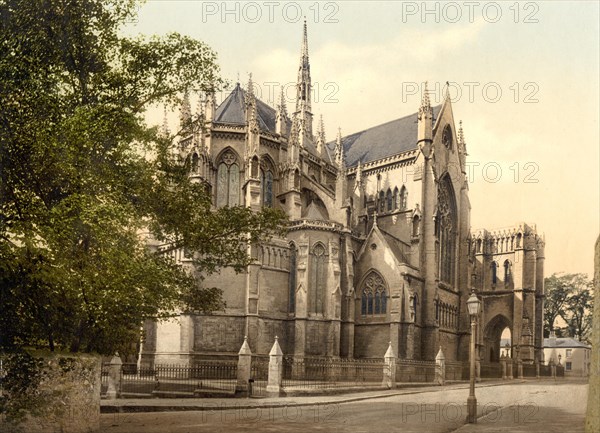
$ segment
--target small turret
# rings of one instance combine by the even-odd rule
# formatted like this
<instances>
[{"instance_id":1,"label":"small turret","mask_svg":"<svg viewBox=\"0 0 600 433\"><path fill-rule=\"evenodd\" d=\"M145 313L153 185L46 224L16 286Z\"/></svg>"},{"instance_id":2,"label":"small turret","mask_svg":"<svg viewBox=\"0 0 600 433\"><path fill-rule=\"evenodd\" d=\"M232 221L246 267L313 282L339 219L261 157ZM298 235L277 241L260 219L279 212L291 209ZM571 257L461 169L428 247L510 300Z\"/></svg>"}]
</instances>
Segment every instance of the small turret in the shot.
<instances>
[{"instance_id":1,"label":"small turret","mask_svg":"<svg viewBox=\"0 0 600 433\"><path fill-rule=\"evenodd\" d=\"M418 134L417 143L421 146L432 142L433 114L433 110L430 104L429 93L428 94L427 82L425 82L421 105L418 112Z\"/></svg>"},{"instance_id":2,"label":"small turret","mask_svg":"<svg viewBox=\"0 0 600 433\"><path fill-rule=\"evenodd\" d=\"M276 133L284 137L288 133L287 128L287 124L288 118L283 87L282 85L279 104L277 105L276 118Z\"/></svg>"},{"instance_id":3,"label":"small turret","mask_svg":"<svg viewBox=\"0 0 600 433\"><path fill-rule=\"evenodd\" d=\"M345 172L345 161L343 152L343 148L341 132L341 128L338 128L338 133L336 138L335 153L335 163L338 168L339 172Z\"/></svg>"},{"instance_id":4,"label":"small turret","mask_svg":"<svg viewBox=\"0 0 600 433\"><path fill-rule=\"evenodd\" d=\"M317 154L322 157L325 151L324 148L326 142L325 137L324 124L323 120L323 116L321 114L318 127L316 139L316 146Z\"/></svg>"},{"instance_id":5,"label":"small turret","mask_svg":"<svg viewBox=\"0 0 600 433\"><path fill-rule=\"evenodd\" d=\"M216 100L215 93L211 91L206 93L204 115L206 123L207 122L211 122L215 119L214 118L216 107Z\"/></svg>"}]
</instances>

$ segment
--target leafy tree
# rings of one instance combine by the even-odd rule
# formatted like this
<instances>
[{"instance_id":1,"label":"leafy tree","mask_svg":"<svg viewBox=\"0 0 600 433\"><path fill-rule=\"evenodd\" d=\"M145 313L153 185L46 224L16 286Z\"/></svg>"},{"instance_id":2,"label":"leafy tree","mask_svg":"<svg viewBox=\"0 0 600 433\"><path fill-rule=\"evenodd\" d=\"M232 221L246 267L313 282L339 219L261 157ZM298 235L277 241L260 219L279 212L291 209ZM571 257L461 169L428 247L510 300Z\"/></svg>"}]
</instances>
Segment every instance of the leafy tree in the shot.
<instances>
[{"instance_id":1,"label":"leafy tree","mask_svg":"<svg viewBox=\"0 0 600 433\"><path fill-rule=\"evenodd\" d=\"M119 35L119 28L136 13L134 0L0 0L0 350L35 345L78 351L94 351L107 354L127 348L138 336L143 319L165 317L177 310L209 312L223 307L220 289L203 287L200 277L228 265L241 272L250 261L246 246L279 232L283 214L270 208L256 214L245 207L214 209L204 184L191 182L186 165L174 156L173 137L164 137L144 123L144 113L148 106L161 103L176 106L186 90L213 91L221 85L215 52L201 42L174 33L162 38L126 38ZM175 263L164 251L148 248L147 241L153 240L193 252L198 273L190 272Z\"/></svg>"},{"instance_id":2,"label":"leafy tree","mask_svg":"<svg viewBox=\"0 0 600 433\"><path fill-rule=\"evenodd\" d=\"M544 336L549 338L549 333L554 329L556 329L556 319L561 316L564 310L566 300L569 294L570 288L571 277L567 275L560 275L556 273L546 278L544 284L545 289L544 310Z\"/></svg>"},{"instance_id":3,"label":"leafy tree","mask_svg":"<svg viewBox=\"0 0 600 433\"><path fill-rule=\"evenodd\" d=\"M557 330L557 336L569 335L574 338L577 334L581 339L589 331L591 324L592 298L592 284L586 274L577 273L575 274L558 274L556 273L545 279L545 292L546 296L544 306L545 336L549 337L549 332L553 329ZM566 324L566 327L557 327L556 319L560 317Z\"/></svg>"},{"instance_id":4,"label":"leafy tree","mask_svg":"<svg viewBox=\"0 0 600 433\"><path fill-rule=\"evenodd\" d=\"M582 285L574 287L566 302L566 306L565 311L562 317L567 323L570 336L577 338L580 340L586 340L590 335L592 324L593 300L592 282L586 278Z\"/></svg>"}]
</instances>

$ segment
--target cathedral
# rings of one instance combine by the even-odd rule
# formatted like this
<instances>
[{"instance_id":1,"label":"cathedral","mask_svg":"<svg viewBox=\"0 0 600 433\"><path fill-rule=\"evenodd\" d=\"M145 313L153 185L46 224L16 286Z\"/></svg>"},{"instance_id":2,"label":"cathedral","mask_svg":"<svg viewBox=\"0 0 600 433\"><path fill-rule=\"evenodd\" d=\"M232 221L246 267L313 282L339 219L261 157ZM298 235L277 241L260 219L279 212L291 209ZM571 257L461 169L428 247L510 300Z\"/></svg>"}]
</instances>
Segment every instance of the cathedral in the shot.
<instances>
[{"instance_id":1,"label":"cathedral","mask_svg":"<svg viewBox=\"0 0 600 433\"><path fill-rule=\"evenodd\" d=\"M433 360L440 347L448 361L467 361L471 325L465 302L473 290L483 302L476 344L481 362L498 362L501 333L510 330L514 355L526 362L542 361L544 240L533 226L522 223L501 230L471 230L469 188L466 173L467 148L461 123L455 122L452 104L447 94L441 105L431 106L426 88L420 106L413 114L344 136L339 131L335 140L327 143L322 119L314 120L311 105L312 90L306 22L301 45L294 111L288 111L283 95L274 108L255 97L251 78L245 89L238 83L218 107L213 94L202 103L200 123L178 142L182 158L190 158L191 176L209 184L215 207L243 205L259 211L263 206L283 209L290 219L286 237L250 247L254 262L238 275L228 268L207 278L206 285L221 287L227 308L209 315L183 316L168 322L146 322L141 363L193 364L196 359L235 358L246 336L253 354L267 355L277 335L284 355L353 358L382 358L390 342L396 356L403 359ZM192 117L188 100L182 106L182 122ZM185 265L184 252L176 252L176 258Z\"/></svg>"}]
</instances>

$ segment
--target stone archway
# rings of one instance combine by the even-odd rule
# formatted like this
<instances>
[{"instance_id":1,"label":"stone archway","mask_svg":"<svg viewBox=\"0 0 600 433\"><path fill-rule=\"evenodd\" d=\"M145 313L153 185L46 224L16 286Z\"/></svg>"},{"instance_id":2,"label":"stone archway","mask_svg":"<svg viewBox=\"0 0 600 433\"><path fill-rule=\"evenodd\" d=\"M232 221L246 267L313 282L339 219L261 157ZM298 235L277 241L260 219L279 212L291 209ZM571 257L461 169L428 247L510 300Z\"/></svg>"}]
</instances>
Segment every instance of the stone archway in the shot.
<instances>
[{"instance_id":1,"label":"stone archway","mask_svg":"<svg viewBox=\"0 0 600 433\"><path fill-rule=\"evenodd\" d=\"M487 362L499 362L501 351L500 343L502 334L505 328L508 328L512 330L512 323L507 317L501 314L498 314L491 319L485 326L483 336L483 345L484 347L482 361Z\"/></svg>"}]
</instances>

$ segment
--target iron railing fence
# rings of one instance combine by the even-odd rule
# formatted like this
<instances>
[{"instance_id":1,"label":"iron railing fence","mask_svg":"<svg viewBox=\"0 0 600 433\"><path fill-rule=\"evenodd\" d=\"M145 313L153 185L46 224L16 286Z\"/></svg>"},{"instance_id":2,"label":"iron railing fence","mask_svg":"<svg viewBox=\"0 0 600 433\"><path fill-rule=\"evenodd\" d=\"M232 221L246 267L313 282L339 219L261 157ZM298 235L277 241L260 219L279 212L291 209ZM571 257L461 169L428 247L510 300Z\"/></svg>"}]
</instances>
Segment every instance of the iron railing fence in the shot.
<instances>
[{"instance_id":1,"label":"iron railing fence","mask_svg":"<svg viewBox=\"0 0 600 433\"><path fill-rule=\"evenodd\" d=\"M435 373L436 365L435 361L427 361L403 359L396 360L396 382L433 382L435 379Z\"/></svg>"},{"instance_id":2,"label":"iron railing fence","mask_svg":"<svg viewBox=\"0 0 600 433\"><path fill-rule=\"evenodd\" d=\"M135 364L123 364L121 368L120 381L120 395L154 395L162 393L187 395L192 396L201 392L234 393L237 375L237 361L214 361L202 360L190 365L160 364L152 366L139 366ZM104 365L103 370L108 370L108 366Z\"/></svg>"},{"instance_id":3,"label":"iron railing fence","mask_svg":"<svg viewBox=\"0 0 600 433\"><path fill-rule=\"evenodd\" d=\"M355 359L315 357L283 357L283 365L282 386L286 392L295 391L301 391L307 389L327 389L362 386L377 387L383 386L384 369L388 366L380 359Z\"/></svg>"},{"instance_id":4,"label":"iron railing fence","mask_svg":"<svg viewBox=\"0 0 600 433\"><path fill-rule=\"evenodd\" d=\"M269 366L269 356L252 356L250 377L249 392L250 396L262 397L266 395L266 389L268 380Z\"/></svg>"}]
</instances>

